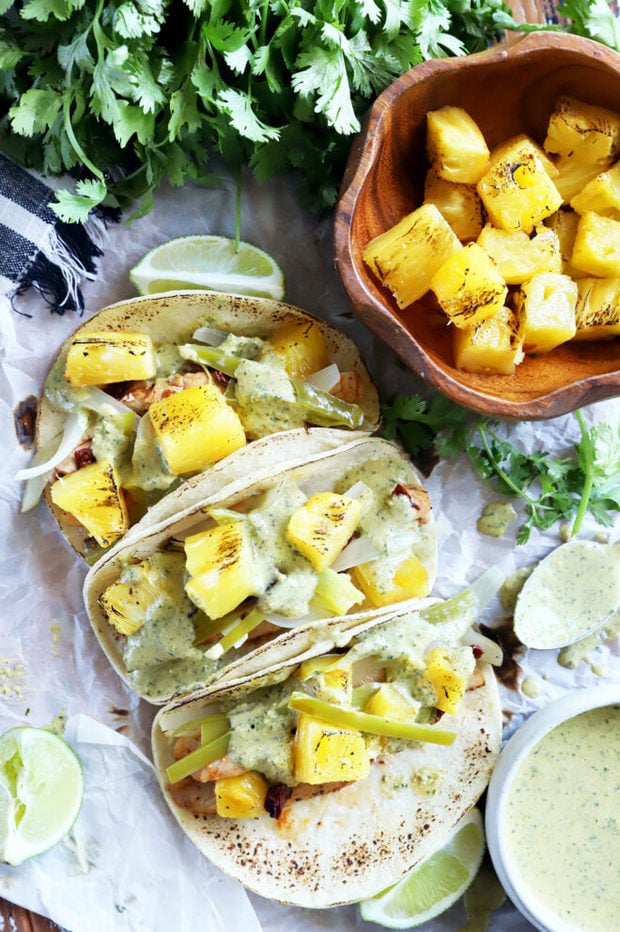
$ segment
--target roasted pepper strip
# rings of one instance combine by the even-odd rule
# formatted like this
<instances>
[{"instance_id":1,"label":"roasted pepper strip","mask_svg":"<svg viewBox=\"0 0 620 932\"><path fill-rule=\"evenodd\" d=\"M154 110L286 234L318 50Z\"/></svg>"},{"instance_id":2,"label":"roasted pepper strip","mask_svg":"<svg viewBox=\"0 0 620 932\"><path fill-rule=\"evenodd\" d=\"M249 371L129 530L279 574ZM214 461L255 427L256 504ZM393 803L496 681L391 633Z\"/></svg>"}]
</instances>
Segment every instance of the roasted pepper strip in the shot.
<instances>
[{"instance_id":1,"label":"roasted pepper strip","mask_svg":"<svg viewBox=\"0 0 620 932\"><path fill-rule=\"evenodd\" d=\"M230 737L230 730L170 765L167 769L167 776L170 783L174 784L211 763L221 758L227 753Z\"/></svg>"}]
</instances>

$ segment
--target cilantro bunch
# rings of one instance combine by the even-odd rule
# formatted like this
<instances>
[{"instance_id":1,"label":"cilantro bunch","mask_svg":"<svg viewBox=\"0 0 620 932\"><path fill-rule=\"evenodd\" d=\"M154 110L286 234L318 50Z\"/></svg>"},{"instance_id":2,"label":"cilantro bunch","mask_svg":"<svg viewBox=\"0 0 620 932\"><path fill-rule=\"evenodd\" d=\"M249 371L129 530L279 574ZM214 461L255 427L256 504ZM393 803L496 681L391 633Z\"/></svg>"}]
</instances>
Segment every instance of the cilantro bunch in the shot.
<instances>
[{"instance_id":1,"label":"cilantro bunch","mask_svg":"<svg viewBox=\"0 0 620 932\"><path fill-rule=\"evenodd\" d=\"M581 436L569 455L554 459L545 449L526 453L499 434L497 422L487 417L477 416L439 395L428 401L417 395L400 395L382 406L383 416L382 435L390 439L398 437L414 458L431 449L438 458L451 459L464 452L476 474L499 494L519 499L524 506L525 519L517 534L517 544L526 543L535 527L543 532L560 520L571 521L570 536L577 534L588 511L601 526L612 526L612 513L620 510L620 424L596 423L589 428L581 411L575 413Z\"/></svg>"},{"instance_id":2,"label":"cilantro bunch","mask_svg":"<svg viewBox=\"0 0 620 932\"><path fill-rule=\"evenodd\" d=\"M515 24L502 0L182 0L0 0L0 137L3 151L46 175L75 174L78 193L59 192L54 210L67 222L83 220L98 203L124 208L138 200L137 214L148 212L162 180L181 186L186 179L209 183L209 164L214 156L233 166L250 165L259 179L294 170L302 174L307 192L318 209L334 204L352 135L356 133L371 101L395 78L424 59L479 51Z\"/></svg>"}]
</instances>

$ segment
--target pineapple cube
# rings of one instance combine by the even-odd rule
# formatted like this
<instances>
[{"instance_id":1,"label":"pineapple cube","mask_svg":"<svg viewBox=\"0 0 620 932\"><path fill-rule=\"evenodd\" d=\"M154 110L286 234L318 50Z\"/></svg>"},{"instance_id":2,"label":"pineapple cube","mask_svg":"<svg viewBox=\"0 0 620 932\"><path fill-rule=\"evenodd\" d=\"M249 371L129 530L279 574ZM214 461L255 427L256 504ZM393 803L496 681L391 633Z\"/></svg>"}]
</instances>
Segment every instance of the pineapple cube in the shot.
<instances>
[{"instance_id":1,"label":"pineapple cube","mask_svg":"<svg viewBox=\"0 0 620 932\"><path fill-rule=\"evenodd\" d=\"M181 579L184 572L184 562L182 553L157 553L151 558L132 565L122 573L121 578L110 584L99 597L99 602L110 624L121 634L128 636L136 633L144 624L146 617L163 596L176 597L176 589L168 584L176 579Z\"/></svg>"},{"instance_id":2,"label":"pineapple cube","mask_svg":"<svg viewBox=\"0 0 620 932\"><path fill-rule=\"evenodd\" d=\"M570 205L577 213L582 214L588 211L594 211L599 214L610 216L614 219L620 219L620 162L616 162L610 169L597 175L583 187L581 191L571 199Z\"/></svg>"},{"instance_id":3,"label":"pineapple cube","mask_svg":"<svg viewBox=\"0 0 620 932\"><path fill-rule=\"evenodd\" d=\"M296 320L284 323L269 340L271 350L282 362L286 371L291 378L301 379L326 367L329 362L324 334L318 324L310 320Z\"/></svg>"},{"instance_id":4,"label":"pineapple cube","mask_svg":"<svg viewBox=\"0 0 620 932\"><path fill-rule=\"evenodd\" d=\"M156 376L156 360L154 348L150 336L144 333L134 332L99 331L92 330L75 336L72 340L68 351L64 375L73 386L103 385L125 381L150 379Z\"/></svg>"},{"instance_id":5,"label":"pineapple cube","mask_svg":"<svg viewBox=\"0 0 620 932\"><path fill-rule=\"evenodd\" d=\"M375 607L382 607L412 598L424 598L430 593L429 575L426 566L413 554L395 565L393 560L379 559L355 566L351 571L355 581Z\"/></svg>"},{"instance_id":6,"label":"pineapple cube","mask_svg":"<svg viewBox=\"0 0 620 932\"><path fill-rule=\"evenodd\" d=\"M545 225L557 235L559 243L561 262L560 271L574 279L584 276L586 274L574 268L571 263L572 254L580 215L569 209L561 209L545 220Z\"/></svg>"},{"instance_id":7,"label":"pineapple cube","mask_svg":"<svg viewBox=\"0 0 620 932\"><path fill-rule=\"evenodd\" d=\"M256 592L257 584L256 562L249 529L245 522L240 521L214 527L186 538L185 543L186 565L190 577L185 588L190 599L212 619L223 617Z\"/></svg>"},{"instance_id":8,"label":"pineapple cube","mask_svg":"<svg viewBox=\"0 0 620 932\"><path fill-rule=\"evenodd\" d=\"M520 335L523 341L523 351L529 354L544 353L573 338L576 332L575 309L577 298L577 284L564 274L543 273L534 277L522 285L520 292L516 297L516 310Z\"/></svg>"},{"instance_id":9,"label":"pineapple cube","mask_svg":"<svg viewBox=\"0 0 620 932\"><path fill-rule=\"evenodd\" d=\"M436 708L444 712L451 713L456 712L465 692L467 681L467 676L456 670L452 661L449 650L445 648L439 647L431 650L426 657L425 677L434 687L436 694Z\"/></svg>"},{"instance_id":10,"label":"pineapple cube","mask_svg":"<svg viewBox=\"0 0 620 932\"><path fill-rule=\"evenodd\" d=\"M578 281L578 297L575 315L577 329L574 340L594 340L609 339L620 335L620 277L606 279L592 278L583 278Z\"/></svg>"},{"instance_id":11,"label":"pineapple cube","mask_svg":"<svg viewBox=\"0 0 620 932\"><path fill-rule=\"evenodd\" d=\"M522 340L518 333L514 312L505 306L492 317L466 329L455 329L453 336L453 348L456 367L461 370L474 373L482 372L506 375L514 374L515 368L523 359Z\"/></svg>"},{"instance_id":12,"label":"pineapple cube","mask_svg":"<svg viewBox=\"0 0 620 932\"><path fill-rule=\"evenodd\" d=\"M427 126L426 145L428 160L435 165L439 176L449 181L470 184L474 184L479 181L486 169L489 157L489 150L482 132L471 116L462 108L454 106L446 106L427 114Z\"/></svg>"},{"instance_id":13,"label":"pineapple cube","mask_svg":"<svg viewBox=\"0 0 620 932\"><path fill-rule=\"evenodd\" d=\"M305 713L299 713L293 748L295 777L298 782L314 785L342 781L354 781L367 778L370 768L370 761L365 739L360 731L339 728L315 718Z\"/></svg>"},{"instance_id":14,"label":"pineapple cube","mask_svg":"<svg viewBox=\"0 0 620 932\"><path fill-rule=\"evenodd\" d=\"M239 775L221 778L215 781L214 788L217 815L226 818L250 818L259 816L265 813L265 800L268 788L268 784L263 775L256 771L247 771Z\"/></svg>"},{"instance_id":15,"label":"pineapple cube","mask_svg":"<svg viewBox=\"0 0 620 932\"><path fill-rule=\"evenodd\" d=\"M107 458L83 467L56 480L50 487L51 500L56 506L72 515L82 525L101 547L106 548L123 536L129 528L128 509L114 462Z\"/></svg>"},{"instance_id":16,"label":"pineapple cube","mask_svg":"<svg viewBox=\"0 0 620 932\"><path fill-rule=\"evenodd\" d=\"M421 704L415 701L412 696L397 684L388 682L380 685L372 694L364 705L364 712L386 718L399 721L415 721Z\"/></svg>"},{"instance_id":17,"label":"pineapple cube","mask_svg":"<svg viewBox=\"0 0 620 932\"><path fill-rule=\"evenodd\" d=\"M350 668L343 666L338 666L339 660L339 655L323 655L323 656L306 660L301 663L297 676L302 682L314 678L319 697L327 700L332 699L341 703L350 704L352 692L352 672Z\"/></svg>"},{"instance_id":18,"label":"pineapple cube","mask_svg":"<svg viewBox=\"0 0 620 932\"><path fill-rule=\"evenodd\" d=\"M168 468L173 475L183 475L199 472L208 466L220 460L246 444L245 432L238 415L227 402L219 389L214 384L205 384L189 388L156 401L150 405L148 414Z\"/></svg>"},{"instance_id":19,"label":"pineapple cube","mask_svg":"<svg viewBox=\"0 0 620 932\"><path fill-rule=\"evenodd\" d=\"M510 140L493 153L488 169L478 184L478 191L489 218L494 226L510 230L520 229L529 234L543 220L559 208L563 200L552 179L554 168L533 140L522 135Z\"/></svg>"},{"instance_id":20,"label":"pineapple cube","mask_svg":"<svg viewBox=\"0 0 620 932\"><path fill-rule=\"evenodd\" d=\"M461 242L473 241L479 234L483 226L482 211L482 203L477 191L475 185L456 183L442 178L435 167L431 166L425 177L424 192L424 199L426 203L432 203L437 207Z\"/></svg>"},{"instance_id":21,"label":"pineapple cube","mask_svg":"<svg viewBox=\"0 0 620 932\"><path fill-rule=\"evenodd\" d=\"M605 278L620 276L620 221L589 211L581 215L577 228L571 261L573 266L590 276Z\"/></svg>"},{"instance_id":22,"label":"pineapple cube","mask_svg":"<svg viewBox=\"0 0 620 932\"><path fill-rule=\"evenodd\" d=\"M428 290L432 276L445 260L461 248L460 241L435 204L426 203L411 213L390 229L371 240L364 249L363 260L380 280L392 293L399 307L404 308L421 298Z\"/></svg>"},{"instance_id":23,"label":"pineapple cube","mask_svg":"<svg viewBox=\"0 0 620 932\"><path fill-rule=\"evenodd\" d=\"M522 230L502 230L487 224L480 233L477 242L493 260L506 284L511 285L519 284L536 274L542 272L561 272L561 256L559 240L555 232L542 226L538 228L536 234L531 237Z\"/></svg>"},{"instance_id":24,"label":"pineapple cube","mask_svg":"<svg viewBox=\"0 0 620 932\"><path fill-rule=\"evenodd\" d=\"M287 541L310 562L314 569L323 570L329 566L348 542L356 529L363 512L363 505L360 499L356 499L330 492L315 494L292 514L287 525L286 535Z\"/></svg>"},{"instance_id":25,"label":"pineapple cube","mask_svg":"<svg viewBox=\"0 0 620 932\"><path fill-rule=\"evenodd\" d=\"M489 255L476 243L469 243L445 262L434 275L431 281L431 287L444 311L456 327L465 327L473 325L495 314L504 304L508 289L497 267Z\"/></svg>"},{"instance_id":26,"label":"pineapple cube","mask_svg":"<svg viewBox=\"0 0 620 932\"><path fill-rule=\"evenodd\" d=\"M581 162L594 163L615 158L620 150L620 114L606 108L581 101L568 95L561 95L557 100L548 122L547 133L544 143L544 148L547 152L562 156L572 155Z\"/></svg>"},{"instance_id":27,"label":"pineapple cube","mask_svg":"<svg viewBox=\"0 0 620 932\"><path fill-rule=\"evenodd\" d=\"M561 195L565 204L570 203L573 198L606 167L606 163L593 163L581 162L572 156L558 158L555 163L558 173L554 180L554 184Z\"/></svg>"}]
</instances>

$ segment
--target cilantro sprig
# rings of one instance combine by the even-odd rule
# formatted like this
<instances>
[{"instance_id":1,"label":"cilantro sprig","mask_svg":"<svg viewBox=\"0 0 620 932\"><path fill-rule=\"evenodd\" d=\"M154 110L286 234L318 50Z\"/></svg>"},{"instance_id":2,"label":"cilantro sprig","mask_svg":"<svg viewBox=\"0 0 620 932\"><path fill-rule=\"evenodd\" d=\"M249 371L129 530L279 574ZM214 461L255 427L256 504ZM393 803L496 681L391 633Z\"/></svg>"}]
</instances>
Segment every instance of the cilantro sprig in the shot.
<instances>
[{"instance_id":1,"label":"cilantro sprig","mask_svg":"<svg viewBox=\"0 0 620 932\"><path fill-rule=\"evenodd\" d=\"M53 209L67 222L83 220L97 204L126 208L139 201L134 216L151 209L155 192L164 180L178 187L188 178L205 184L213 181L210 166L215 156L233 167L249 165L260 180L293 170L300 173L315 207L329 207L335 202L352 136L358 131L371 101L395 78L424 59L479 51L515 25L504 0L220 0L0 0L0 138L3 151L46 175L74 174L78 181L75 192L60 191Z\"/></svg>"},{"instance_id":2,"label":"cilantro sprig","mask_svg":"<svg viewBox=\"0 0 620 932\"><path fill-rule=\"evenodd\" d=\"M620 424L596 423L589 427L582 412L575 411L581 437L565 457L553 457L544 449L529 453L521 450L499 432L497 420L473 414L439 395L427 400L418 395L397 395L391 402L383 404L382 434L389 439L399 438L405 448L414 458L429 450L442 459L452 459L464 452L476 475L499 494L519 499L524 506L525 518L517 533L517 544L526 543L534 528L545 531L561 520L571 522L570 537L578 534L588 511L599 525L610 527L613 522L612 512L620 511Z\"/></svg>"}]
</instances>

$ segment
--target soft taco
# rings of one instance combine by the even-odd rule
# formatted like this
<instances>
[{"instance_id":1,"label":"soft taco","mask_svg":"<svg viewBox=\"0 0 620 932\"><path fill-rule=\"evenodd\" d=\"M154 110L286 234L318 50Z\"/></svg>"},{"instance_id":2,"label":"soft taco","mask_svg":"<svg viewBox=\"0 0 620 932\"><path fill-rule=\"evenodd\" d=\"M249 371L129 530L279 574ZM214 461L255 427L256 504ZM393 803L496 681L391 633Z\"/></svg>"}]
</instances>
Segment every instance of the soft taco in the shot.
<instances>
[{"instance_id":1,"label":"soft taco","mask_svg":"<svg viewBox=\"0 0 620 932\"><path fill-rule=\"evenodd\" d=\"M378 396L355 345L336 328L295 307L269 300L190 291L123 301L96 313L65 341L46 380L37 417L35 464L18 475L32 482L27 496L31 505L44 485L47 501L71 545L91 563L128 531L160 498L257 438L312 425L347 431L373 431L379 423Z\"/></svg>"},{"instance_id":2,"label":"soft taco","mask_svg":"<svg viewBox=\"0 0 620 932\"><path fill-rule=\"evenodd\" d=\"M215 491L209 474L173 493L175 511L146 525L139 524L89 570L84 587L85 603L95 632L118 674L145 699L157 703L213 682L250 675L321 643L328 649L345 630L360 623L368 614L390 611L398 602L428 598L435 580L437 548L434 523L428 495L410 461L396 445L376 437L358 437L331 450L309 454L304 430L262 439L230 456L226 466L231 482ZM167 499L152 508L155 515L168 504Z\"/></svg>"},{"instance_id":3,"label":"soft taco","mask_svg":"<svg viewBox=\"0 0 620 932\"><path fill-rule=\"evenodd\" d=\"M484 791L501 747L501 712L495 676L471 626L477 614L468 592L447 601L368 620L350 633L348 643L324 655L311 651L259 675L172 705L157 714L153 728L153 756L164 796L182 829L209 860L258 894L285 903L317 908L358 901L386 889L436 849Z\"/></svg>"}]
</instances>

